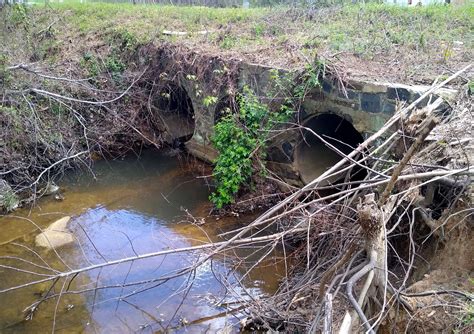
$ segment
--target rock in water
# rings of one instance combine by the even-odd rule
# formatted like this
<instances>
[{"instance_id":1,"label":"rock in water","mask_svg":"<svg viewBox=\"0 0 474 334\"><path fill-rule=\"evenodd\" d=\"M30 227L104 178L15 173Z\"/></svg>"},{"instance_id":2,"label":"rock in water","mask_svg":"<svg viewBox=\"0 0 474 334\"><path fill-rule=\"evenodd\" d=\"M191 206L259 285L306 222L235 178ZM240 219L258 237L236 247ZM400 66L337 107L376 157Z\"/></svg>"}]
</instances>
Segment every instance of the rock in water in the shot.
<instances>
[{"instance_id":1,"label":"rock in water","mask_svg":"<svg viewBox=\"0 0 474 334\"><path fill-rule=\"evenodd\" d=\"M74 240L73 236L67 232L47 231L38 235L35 240L36 241L36 245L40 247L44 247L50 249L57 248L73 242Z\"/></svg>"},{"instance_id":2,"label":"rock in water","mask_svg":"<svg viewBox=\"0 0 474 334\"><path fill-rule=\"evenodd\" d=\"M67 216L58 220L53 223L43 232L38 235L35 239L36 245L40 247L44 247L50 249L60 247L75 241L72 235L67 229L67 225L71 218L72 217Z\"/></svg>"},{"instance_id":3,"label":"rock in water","mask_svg":"<svg viewBox=\"0 0 474 334\"><path fill-rule=\"evenodd\" d=\"M62 232L68 232L67 228L67 224L68 224L71 218L70 216L66 216L64 217L59 219L47 227L46 231L51 230Z\"/></svg>"}]
</instances>

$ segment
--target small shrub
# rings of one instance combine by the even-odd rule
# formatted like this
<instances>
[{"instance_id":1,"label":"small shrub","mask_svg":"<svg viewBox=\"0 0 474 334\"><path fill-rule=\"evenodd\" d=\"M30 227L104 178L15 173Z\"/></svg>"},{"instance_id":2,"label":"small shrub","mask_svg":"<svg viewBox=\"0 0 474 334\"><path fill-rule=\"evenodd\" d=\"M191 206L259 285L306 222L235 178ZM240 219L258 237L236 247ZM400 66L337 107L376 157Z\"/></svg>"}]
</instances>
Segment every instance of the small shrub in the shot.
<instances>
[{"instance_id":1,"label":"small shrub","mask_svg":"<svg viewBox=\"0 0 474 334\"><path fill-rule=\"evenodd\" d=\"M17 136L17 135L21 135L25 130L24 125L25 127L24 121L22 118L22 113L21 109L14 108L12 107L1 107L0 105L0 114L3 114L5 117L5 121L9 122L8 123L8 130L13 134Z\"/></svg>"},{"instance_id":2,"label":"small shrub","mask_svg":"<svg viewBox=\"0 0 474 334\"><path fill-rule=\"evenodd\" d=\"M321 79L325 74L325 64L317 61L314 65L308 66L299 78L298 82L295 86L293 74L280 73L276 70L271 71L271 77L275 91L268 92L273 96L283 96L285 101L278 111L270 111L267 105L260 102L251 89L244 87L243 94L239 95L237 99L239 110L237 114L225 113L215 126L212 141L219 154L215 164L213 175L216 185L216 190L211 194L210 199L218 208L233 202L235 196L243 185L249 181L256 172L265 173L265 167L264 160L270 131L290 119L308 91L321 86Z\"/></svg>"},{"instance_id":3,"label":"small shrub","mask_svg":"<svg viewBox=\"0 0 474 334\"><path fill-rule=\"evenodd\" d=\"M249 88L245 86L243 94L238 97L239 112L235 114L228 114L222 117L215 126L215 132L212 141L219 154L214 169L213 174L216 184L216 190L211 194L210 199L218 208L233 202L235 196L239 190L251 177L255 172L255 165L260 167L260 172L264 172L264 165L262 160L265 156L266 143L270 129L287 120L293 112L287 108L283 108L276 112L270 112L267 105L261 103L255 95Z\"/></svg>"},{"instance_id":4,"label":"small shrub","mask_svg":"<svg viewBox=\"0 0 474 334\"><path fill-rule=\"evenodd\" d=\"M253 32L256 37L260 37L264 35L265 31L265 26L261 23L256 23L253 28Z\"/></svg>"},{"instance_id":5,"label":"small shrub","mask_svg":"<svg viewBox=\"0 0 474 334\"><path fill-rule=\"evenodd\" d=\"M304 72L301 76L301 81L293 90L295 96L297 100L303 100L307 92L315 88L321 87L321 78L325 77L325 72L326 68L324 62L318 61L313 65L307 65Z\"/></svg>"},{"instance_id":6,"label":"small shrub","mask_svg":"<svg viewBox=\"0 0 474 334\"><path fill-rule=\"evenodd\" d=\"M64 114L65 111L64 106L58 103L55 103L51 105L50 110L52 114L59 116L63 114Z\"/></svg>"},{"instance_id":7,"label":"small shrub","mask_svg":"<svg viewBox=\"0 0 474 334\"><path fill-rule=\"evenodd\" d=\"M119 74L123 72L126 68L126 65L121 61L117 55L113 54L111 54L106 58L105 65L107 70L113 75Z\"/></svg>"},{"instance_id":8,"label":"small shrub","mask_svg":"<svg viewBox=\"0 0 474 334\"><path fill-rule=\"evenodd\" d=\"M11 78L11 74L10 73L6 68L8 59L6 55L2 54L0 54L0 85L1 85L6 87L9 82Z\"/></svg>"},{"instance_id":9,"label":"small shrub","mask_svg":"<svg viewBox=\"0 0 474 334\"><path fill-rule=\"evenodd\" d=\"M5 212L7 213L14 210L18 207L20 202L18 197L8 184L6 181L0 179L0 213Z\"/></svg>"},{"instance_id":10,"label":"small shrub","mask_svg":"<svg viewBox=\"0 0 474 334\"><path fill-rule=\"evenodd\" d=\"M115 81L119 76L126 68L125 63L114 53L110 54L105 60L104 63L105 69L101 66L98 59L94 55L89 52L86 52L81 60L80 64L83 68L87 70L89 76L93 78L98 76L103 70L107 70Z\"/></svg>"},{"instance_id":11,"label":"small shrub","mask_svg":"<svg viewBox=\"0 0 474 334\"><path fill-rule=\"evenodd\" d=\"M114 52L118 53L129 52L134 52L137 48L139 44L139 40L134 34L129 31L125 29L115 30L112 35L111 41L114 46Z\"/></svg>"},{"instance_id":12,"label":"small shrub","mask_svg":"<svg viewBox=\"0 0 474 334\"><path fill-rule=\"evenodd\" d=\"M15 24L22 24L27 22L28 16L27 7L23 4L15 3L12 7L11 21Z\"/></svg>"},{"instance_id":13,"label":"small shrub","mask_svg":"<svg viewBox=\"0 0 474 334\"><path fill-rule=\"evenodd\" d=\"M467 89L469 94L472 95L474 94L474 81L470 80L467 85Z\"/></svg>"},{"instance_id":14,"label":"small shrub","mask_svg":"<svg viewBox=\"0 0 474 334\"><path fill-rule=\"evenodd\" d=\"M222 208L226 204L231 203L243 183L251 176L252 170L252 161L250 155L252 151L256 148L256 140L245 131L243 127L239 126L238 115L229 115L222 118L215 126L215 134L213 138L213 143L219 152L219 156L216 163L213 173L216 183L216 191L211 194L210 199L218 208Z\"/></svg>"},{"instance_id":15,"label":"small shrub","mask_svg":"<svg viewBox=\"0 0 474 334\"><path fill-rule=\"evenodd\" d=\"M223 38L223 39L220 45L221 48L226 49L230 49L234 47L237 43L237 38L233 36L227 35Z\"/></svg>"},{"instance_id":16,"label":"small shrub","mask_svg":"<svg viewBox=\"0 0 474 334\"><path fill-rule=\"evenodd\" d=\"M453 333L457 334L470 332L469 331L469 329L472 329L474 325L474 303L471 298L471 300L466 302L461 310L459 315L458 318L459 321L456 327L453 332ZM470 285L474 287L474 280L473 278L469 278Z\"/></svg>"}]
</instances>

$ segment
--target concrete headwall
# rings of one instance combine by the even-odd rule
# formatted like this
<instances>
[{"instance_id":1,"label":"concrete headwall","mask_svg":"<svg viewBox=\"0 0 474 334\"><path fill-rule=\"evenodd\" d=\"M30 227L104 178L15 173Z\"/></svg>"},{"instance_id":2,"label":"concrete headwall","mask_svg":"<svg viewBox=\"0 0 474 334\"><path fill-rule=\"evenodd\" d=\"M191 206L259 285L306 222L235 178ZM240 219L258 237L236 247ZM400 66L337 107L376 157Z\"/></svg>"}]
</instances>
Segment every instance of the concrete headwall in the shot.
<instances>
[{"instance_id":1,"label":"concrete headwall","mask_svg":"<svg viewBox=\"0 0 474 334\"><path fill-rule=\"evenodd\" d=\"M320 88L315 89L306 96L299 114L295 116L295 122L302 124L313 117L323 114L334 114L346 120L365 138L380 129L385 123L396 111L399 105L413 102L421 96L429 87L425 86L411 86L397 83L375 82L356 80L349 80L344 91L339 88L336 81L328 77L323 80ZM220 87L217 91L212 77L206 78L210 82L195 82L192 77L180 75L178 79L179 84L186 90L192 102L195 116L195 125L194 136L185 144L190 153L203 160L213 162L218 155L212 145L211 140L214 130L216 104L205 106L202 99L206 96L217 96L222 99L229 93L225 87ZM289 128L269 145L268 166L291 184L298 185L302 184L298 169L295 163L295 151L302 138L301 131ZM270 67L245 63L240 63L238 69L238 87L249 86L256 92L257 96L267 96L272 84L271 76L275 69ZM425 98L418 106L424 106L431 100L440 96L448 100L454 97L456 91L448 89L441 89L436 95ZM222 63L216 60L214 72L219 75Z\"/></svg>"},{"instance_id":2,"label":"concrete headwall","mask_svg":"<svg viewBox=\"0 0 474 334\"><path fill-rule=\"evenodd\" d=\"M345 92L339 88L337 84L330 79L324 79L322 87L309 93L303 103L298 122L303 125L311 118L324 114L334 114L351 123L355 130L359 132L364 139L379 130L396 112L397 106L406 105L418 99L430 87L424 86L409 86L403 84L349 80ZM303 183L296 159L297 148L303 139L301 130L293 130L286 133L275 140L270 147L269 157L271 161L268 166L285 179L288 183L299 186ZM456 91L448 89L442 89L436 95L425 98L419 105L421 107L426 106L428 102L440 96L448 100L455 96ZM442 108L447 107L445 104Z\"/></svg>"}]
</instances>

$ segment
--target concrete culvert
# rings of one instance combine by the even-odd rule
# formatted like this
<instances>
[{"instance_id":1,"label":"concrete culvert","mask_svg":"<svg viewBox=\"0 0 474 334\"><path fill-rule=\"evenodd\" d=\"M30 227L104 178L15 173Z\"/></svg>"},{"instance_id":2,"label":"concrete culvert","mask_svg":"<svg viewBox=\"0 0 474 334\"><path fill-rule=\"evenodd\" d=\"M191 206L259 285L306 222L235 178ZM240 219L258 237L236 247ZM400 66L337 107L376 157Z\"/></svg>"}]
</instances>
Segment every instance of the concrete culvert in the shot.
<instances>
[{"instance_id":1,"label":"concrete culvert","mask_svg":"<svg viewBox=\"0 0 474 334\"><path fill-rule=\"evenodd\" d=\"M363 141L362 135L354 128L350 122L334 114L322 114L309 119L302 125L310 130L305 129L295 151L295 165L300 174L302 181L306 184L322 174L330 167L342 159L341 155L325 145L320 139L311 132L312 130L345 154L350 153L357 145ZM340 176L329 180L330 183L335 183L342 177ZM360 169L356 169L353 174L357 173L358 179L361 175Z\"/></svg>"},{"instance_id":2,"label":"concrete culvert","mask_svg":"<svg viewBox=\"0 0 474 334\"><path fill-rule=\"evenodd\" d=\"M177 140L184 142L190 140L193 135L195 127L195 120L192 102L184 88L174 84L169 84L160 91L159 92L155 100L155 106L159 109L160 118L163 122L166 128L167 134L166 140L170 142Z\"/></svg>"}]
</instances>

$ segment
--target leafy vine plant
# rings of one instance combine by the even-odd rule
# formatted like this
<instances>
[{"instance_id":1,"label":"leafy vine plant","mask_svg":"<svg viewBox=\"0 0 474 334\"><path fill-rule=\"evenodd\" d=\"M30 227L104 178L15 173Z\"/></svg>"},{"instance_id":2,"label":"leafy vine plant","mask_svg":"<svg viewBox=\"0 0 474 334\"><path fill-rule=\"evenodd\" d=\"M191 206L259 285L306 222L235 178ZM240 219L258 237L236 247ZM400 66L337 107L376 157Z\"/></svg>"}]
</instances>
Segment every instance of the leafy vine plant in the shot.
<instances>
[{"instance_id":1,"label":"leafy vine plant","mask_svg":"<svg viewBox=\"0 0 474 334\"><path fill-rule=\"evenodd\" d=\"M219 209L225 205L232 203L241 187L251 181L251 176L257 173L265 173L265 158L270 131L282 124L289 121L298 109L307 92L315 88L321 87L321 79L324 75L324 64L317 62L313 65L308 66L300 76L299 83L295 85L292 77L288 75L282 75L276 72L272 74L272 79L277 90L285 95L284 104L277 110L271 111L268 106L260 101L251 88L245 86L242 93L237 96L238 112L233 114L229 112L215 126L212 141L219 154L214 166L213 175L216 187L210 198L211 202Z\"/></svg>"},{"instance_id":2,"label":"leafy vine plant","mask_svg":"<svg viewBox=\"0 0 474 334\"><path fill-rule=\"evenodd\" d=\"M275 112L271 112L266 104L261 103L253 91L248 87L244 87L243 92L237 98L239 112L225 115L215 126L215 131L212 141L219 154L215 164L213 175L216 185L216 190L211 194L210 199L218 208L233 202L235 196L243 184L249 181L257 166L261 168L260 172L264 172L264 165L262 161L265 157L266 145L270 130L290 118L293 112L290 108L282 108Z\"/></svg>"},{"instance_id":3,"label":"leafy vine plant","mask_svg":"<svg viewBox=\"0 0 474 334\"><path fill-rule=\"evenodd\" d=\"M295 86L295 81L291 74L282 75L276 72L272 73L272 80L276 89L284 95L284 103L277 111L270 111L268 106L260 101L251 88L245 86L242 93L237 96L238 112L233 114L229 112L215 126L212 141L219 154L214 166L213 175L216 187L210 198L211 202L219 209L225 205L232 203L241 187L251 181L251 176L257 173L265 173L265 166L264 159L266 154L270 131L282 124L289 121L299 108L307 92L312 89L321 87L320 79L324 76L325 68L324 63L318 62L305 68Z\"/></svg>"}]
</instances>

